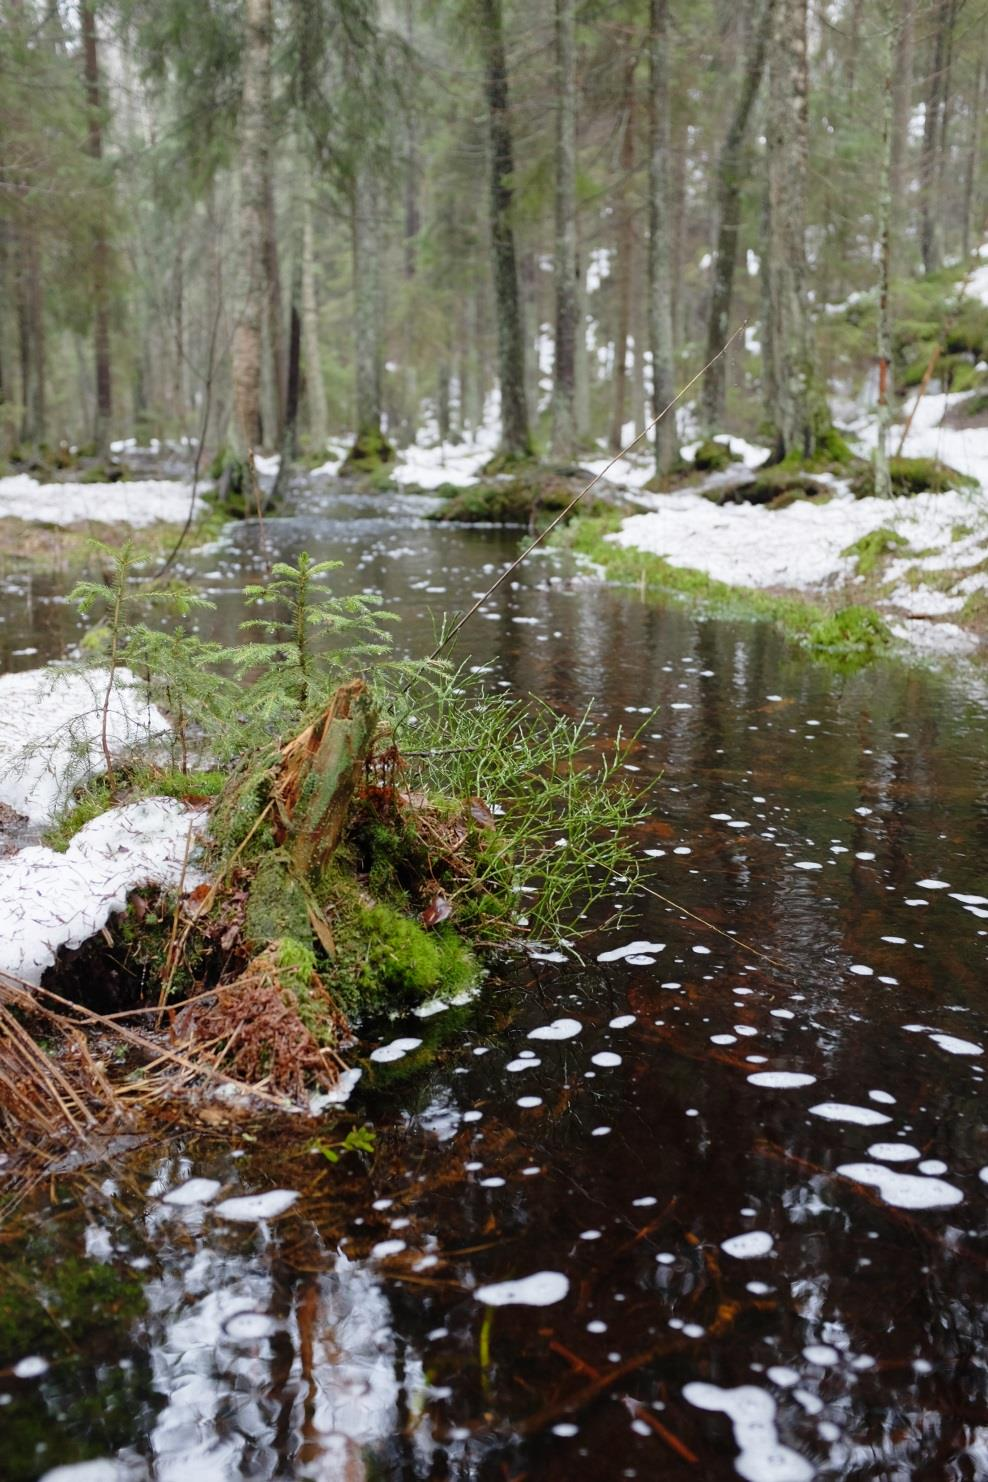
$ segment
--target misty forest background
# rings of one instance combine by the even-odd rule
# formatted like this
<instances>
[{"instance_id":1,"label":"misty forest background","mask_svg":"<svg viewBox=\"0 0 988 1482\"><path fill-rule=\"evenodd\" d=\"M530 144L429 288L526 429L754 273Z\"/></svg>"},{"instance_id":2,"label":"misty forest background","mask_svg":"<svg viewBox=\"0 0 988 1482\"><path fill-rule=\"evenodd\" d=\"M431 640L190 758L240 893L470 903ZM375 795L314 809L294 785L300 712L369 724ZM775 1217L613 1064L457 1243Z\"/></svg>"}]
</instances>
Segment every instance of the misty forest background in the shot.
<instances>
[{"instance_id":1,"label":"misty forest background","mask_svg":"<svg viewBox=\"0 0 988 1482\"><path fill-rule=\"evenodd\" d=\"M893 361L886 417L915 373L916 293L957 281L983 237L988 6L978 0L513 0L0 0L0 455L9 465L65 443L102 456L113 438L204 439L206 449L283 450L319 462L329 438L348 439L370 463L420 436L456 441L494 426L507 453L572 459L600 440L618 449L746 318L750 326L706 378L678 433L729 430L770 442L777 457L810 457L827 441L836 398L877 400L878 366ZM659 428L658 464L674 461L678 431L670 418Z\"/></svg>"}]
</instances>

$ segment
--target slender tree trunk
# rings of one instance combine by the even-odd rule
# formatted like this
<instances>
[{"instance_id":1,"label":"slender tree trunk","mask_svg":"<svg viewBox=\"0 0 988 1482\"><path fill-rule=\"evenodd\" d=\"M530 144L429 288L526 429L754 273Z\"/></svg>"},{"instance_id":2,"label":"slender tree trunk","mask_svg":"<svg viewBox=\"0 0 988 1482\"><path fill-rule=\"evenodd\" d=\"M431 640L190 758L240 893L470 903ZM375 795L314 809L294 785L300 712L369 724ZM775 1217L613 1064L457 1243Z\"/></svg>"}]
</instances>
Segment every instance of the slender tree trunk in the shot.
<instances>
[{"instance_id":1,"label":"slender tree trunk","mask_svg":"<svg viewBox=\"0 0 988 1482\"><path fill-rule=\"evenodd\" d=\"M636 58L631 58L626 65L624 80L624 125L622 134L619 165L620 173L616 253L617 320L615 342L614 397L609 446L612 452L618 452L623 444L623 428L627 418L628 340L630 330L634 256L634 221L630 192L630 183L634 165L635 85L634 79Z\"/></svg>"},{"instance_id":2,"label":"slender tree trunk","mask_svg":"<svg viewBox=\"0 0 988 1482\"><path fill-rule=\"evenodd\" d=\"M573 453L576 437L575 397L576 387L577 275L576 192L576 77L575 54L575 0L555 0L556 145L555 230L555 363L554 367L552 445L556 457L569 458Z\"/></svg>"},{"instance_id":3,"label":"slender tree trunk","mask_svg":"<svg viewBox=\"0 0 988 1482\"><path fill-rule=\"evenodd\" d=\"M328 433L327 403L320 355L318 309L317 305L314 236L310 195L311 183L306 170L306 189L302 205L302 280L301 291L302 341L305 393L310 438L315 448L322 450L325 446Z\"/></svg>"},{"instance_id":4,"label":"slender tree trunk","mask_svg":"<svg viewBox=\"0 0 988 1482\"><path fill-rule=\"evenodd\" d=\"M109 307L109 246L105 232L106 212L98 211L92 253L93 319L96 394L95 443L98 454L105 454L109 445L112 415L112 394ZM79 17L83 40L84 62L87 103L87 148L99 174L102 164L102 113L98 43L94 11L91 4L80 4Z\"/></svg>"},{"instance_id":5,"label":"slender tree trunk","mask_svg":"<svg viewBox=\"0 0 988 1482\"><path fill-rule=\"evenodd\" d=\"M175 255L174 279L175 283L174 302L174 367L171 392L171 407L172 419L179 426L185 411L185 365L186 359L185 336L185 278L183 244L180 239Z\"/></svg>"},{"instance_id":6,"label":"slender tree trunk","mask_svg":"<svg viewBox=\"0 0 988 1482\"><path fill-rule=\"evenodd\" d=\"M764 0L757 25L751 32L741 85L734 112L717 165L717 236L711 269L711 291L707 331L707 360L712 359L728 338L740 232L742 188L745 182L745 143L753 107L761 84L772 24L775 0ZM726 405L725 362L722 356L708 370L704 379L702 398L703 421L707 432L713 432L722 424Z\"/></svg>"},{"instance_id":7,"label":"slender tree trunk","mask_svg":"<svg viewBox=\"0 0 988 1482\"><path fill-rule=\"evenodd\" d=\"M921 207L921 249L924 271L930 273L940 267L942 259L942 236L937 188L940 178L938 154L942 141L942 119L949 36L953 21L953 0L937 0L935 11L935 32L926 93L923 140L920 171Z\"/></svg>"},{"instance_id":8,"label":"slender tree trunk","mask_svg":"<svg viewBox=\"0 0 988 1482\"><path fill-rule=\"evenodd\" d=\"M657 415L671 400L674 394L671 239L670 224L670 128L668 0L650 0L648 49L650 85L649 114L649 180L648 318L653 378L653 415ZM662 475L670 470L677 456L678 446L675 411L667 414L655 429L656 473Z\"/></svg>"},{"instance_id":9,"label":"slender tree trunk","mask_svg":"<svg viewBox=\"0 0 988 1482\"><path fill-rule=\"evenodd\" d=\"M588 297L586 257L578 242L577 255L575 344L574 342L574 417L576 445L578 449L587 443L590 433L591 412L590 408L592 368L591 359L587 349Z\"/></svg>"},{"instance_id":10,"label":"slender tree trunk","mask_svg":"<svg viewBox=\"0 0 988 1482\"><path fill-rule=\"evenodd\" d=\"M898 45L897 0L881 0L880 13L885 32L885 73L883 95L883 146L878 209L879 237L878 388L877 413L877 436L875 458L875 495L887 499L892 493L887 447L892 410L889 381L892 353L892 333L890 295L891 272L894 150L893 145L894 121L894 74Z\"/></svg>"},{"instance_id":11,"label":"slender tree trunk","mask_svg":"<svg viewBox=\"0 0 988 1482\"><path fill-rule=\"evenodd\" d=\"M968 260L975 243L974 234L980 224L975 218L976 186L981 154L981 146L985 104L984 90L988 63L988 27L982 31L981 47L977 60L969 139L965 167L962 219L962 252L964 260Z\"/></svg>"},{"instance_id":12,"label":"slender tree trunk","mask_svg":"<svg viewBox=\"0 0 988 1482\"><path fill-rule=\"evenodd\" d=\"M762 265L766 274L774 387L770 411L775 433L775 458L791 455L807 459L813 452L827 415L816 382L806 289L805 222L808 140L807 0L776 0L769 70L769 112L767 132L768 200L768 230Z\"/></svg>"},{"instance_id":13,"label":"slender tree trunk","mask_svg":"<svg viewBox=\"0 0 988 1482\"><path fill-rule=\"evenodd\" d=\"M21 389L21 415L20 438L26 445L44 441L46 428L46 391L44 295L40 258L40 243L34 230L25 222L18 232L17 300L18 339Z\"/></svg>"},{"instance_id":14,"label":"slender tree trunk","mask_svg":"<svg viewBox=\"0 0 988 1482\"><path fill-rule=\"evenodd\" d=\"M508 81L501 0L477 0L485 65L490 147L492 246L498 339L501 404L502 444L504 451L513 457L529 457L532 452L525 388L525 336L521 306L512 216L513 198L513 144L510 124Z\"/></svg>"},{"instance_id":15,"label":"slender tree trunk","mask_svg":"<svg viewBox=\"0 0 988 1482\"><path fill-rule=\"evenodd\" d=\"M261 404L261 364L266 194L264 160L268 120L265 113L266 79L269 74L272 23L271 0L245 0L246 38L244 57L239 149L240 182L239 231L241 275L238 311L232 346L235 422L243 454L261 447L263 439Z\"/></svg>"},{"instance_id":16,"label":"slender tree trunk","mask_svg":"<svg viewBox=\"0 0 988 1482\"><path fill-rule=\"evenodd\" d=\"M905 203L910 122L912 114L914 50L914 0L898 0L898 42L893 83L893 117L892 218L894 231L899 237L905 217Z\"/></svg>"},{"instance_id":17,"label":"slender tree trunk","mask_svg":"<svg viewBox=\"0 0 988 1482\"><path fill-rule=\"evenodd\" d=\"M353 185L351 207L353 263L356 387L356 437L348 462L359 469L362 462L367 468L390 459L393 453L383 433L383 420L379 298L380 294L379 227L377 219L377 189L370 168L359 167Z\"/></svg>"},{"instance_id":18,"label":"slender tree trunk","mask_svg":"<svg viewBox=\"0 0 988 1482\"><path fill-rule=\"evenodd\" d=\"M265 152L263 261L265 286L265 312L272 399L274 411L275 438L280 443L284 430L286 415L287 375L285 360L285 341L280 281L278 241L273 178L271 171L271 152L269 146ZM268 76L265 115L268 122L266 130L270 142L270 76Z\"/></svg>"}]
</instances>

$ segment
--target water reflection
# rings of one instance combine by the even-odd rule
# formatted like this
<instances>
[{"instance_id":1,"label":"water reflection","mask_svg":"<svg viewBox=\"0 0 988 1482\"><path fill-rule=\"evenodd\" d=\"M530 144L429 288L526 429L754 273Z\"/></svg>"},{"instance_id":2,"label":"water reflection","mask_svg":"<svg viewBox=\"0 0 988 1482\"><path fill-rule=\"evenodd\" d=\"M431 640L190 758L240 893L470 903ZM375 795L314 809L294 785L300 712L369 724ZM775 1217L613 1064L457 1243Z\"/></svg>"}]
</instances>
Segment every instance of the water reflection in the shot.
<instances>
[{"instance_id":1,"label":"water reflection","mask_svg":"<svg viewBox=\"0 0 988 1482\"><path fill-rule=\"evenodd\" d=\"M240 1131L117 1160L115 1189L61 1180L31 1216L48 1307L58 1309L56 1261L87 1257L142 1283L147 1309L69 1359L60 1337L32 1336L51 1366L39 1379L0 1373L0 1417L47 1447L36 1454L19 1440L11 1477L36 1477L57 1460L121 1457L140 1477L491 1478L735 1477L988 1478L985 1323L988 1136L984 1124L988 846L983 707L945 681L884 667L849 679L801 661L767 628L706 621L582 586L543 561L472 630L471 661L494 664L493 681L538 691L574 711L593 698L601 731L643 727L632 764L659 780L641 841L651 872L636 922L580 947L584 960L532 961L499 978L477 1002L381 1031L384 1043L409 1034L425 1043L404 1061L368 1062L355 1115L378 1129L374 1159L323 1167L301 1128ZM395 526L370 501L338 503L329 495L302 519L267 523L276 553L343 557L342 583L373 584L402 616L401 646L421 653L433 632L430 607L462 608L513 548L511 536L426 528L411 508ZM257 570L256 531L246 526L199 567L218 604L217 635L231 637L241 617L236 588ZM70 1398L83 1387L103 1397L122 1357L142 1398L94 1438ZM549 1305L484 1308L475 1290L543 1272L566 1277L566 1295ZM233 1225L218 1213L224 1197L281 1187L299 1190L299 1202L266 1224ZM162 1195L192 1176L219 1184L205 1204L166 1205ZM16 1325L0 1328L0 1365L26 1358ZM15 1241L0 1256L17 1276ZM44 1425L63 1416L58 1447Z\"/></svg>"}]
</instances>

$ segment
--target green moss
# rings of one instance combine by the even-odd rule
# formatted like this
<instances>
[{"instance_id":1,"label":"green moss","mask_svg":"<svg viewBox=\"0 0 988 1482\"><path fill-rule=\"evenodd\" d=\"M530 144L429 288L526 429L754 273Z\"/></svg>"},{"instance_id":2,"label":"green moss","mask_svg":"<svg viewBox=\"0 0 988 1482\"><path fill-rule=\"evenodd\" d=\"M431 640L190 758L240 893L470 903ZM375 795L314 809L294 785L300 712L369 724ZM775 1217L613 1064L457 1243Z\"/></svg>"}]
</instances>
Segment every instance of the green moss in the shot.
<instances>
[{"instance_id":1,"label":"green moss","mask_svg":"<svg viewBox=\"0 0 988 1482\"><path fill-rule=\"evenodd\" d=\"M732 453L728 444L708 437L700 443L693 456L693 464L697 470L708 472L721 471L729 467L732 463L740 461L739 456Z\"/></svg>"},{"instance_id":2,"label":"green moss","mask_svg":"<svg viewBox=\"0 0 988 1482\"><path fill-rule=\"evenodd\" d=\"M359 431L339 471L342 477L355 476L379 476L388 472L395 459L395 451L379 428L369 427Z\"/></svg>"},{"instance_id":3,"label":"green moss","mask_svg":"<svg viewBox=\"0 0 988 1482\"><path fill-rule=\"evenodd\" d=\"M863 576L871 574L882 557L896 553L902 554L910 549L908 540L896 531L881 527L866 534L848 546L841 553L844 557L856 557L858 573Z\"/></svg>"},{"instance_id":4,"label":"green moss","mask_svg":"<svg viewBox=\"0 0 988 1482\"><path fill-rule=\"evenodd\" d=\"M68 807L58 815L42 836L48 847L59 852L65 852L74 836L88 823L105 812L113 802L108 785L103 777L98 777L87 783Z\"/></svg>"},{"instance_id":5,"label":"green moss","mask_svg":"<svg viewBox=\"0 0 988 1482\"><path fill-rule=\"evenodd\" d=\"M262 950L268 943L289 939L311 950L313 940L308 904L303 889L292 873L288 859L281 851L275 850L263 853L254 863L244 925L245 936L251 950Z\"/></svg>"},{"instance_id":6,"label":"green moss","mask_svg":"<svg viewBox=\"0 0 988 1482\"><path fill-rule=\"evenodd\" d=\"M923 492L942 492L948 489L978 488L977 480L961 473L936 459L893 457L888 461L893 496L899 497L911 496ZM875 477L873 464L863 465L851 484L851 490L857 498L873 497L875 493Z\"/></svg>"},{"instance_id":7,"label":"green moss","mask_svg":"<svg viewBox=\"0 0 988 1482\"><path fill-rule=\"evenodd\" d=\"M795 460L788 459L778 464L762 467L756 470L754 481L739 488L734 496L736 502L759 504L772 504L777 507L782 496L800 494L806 497L819 498L830 493L828 486L813 475L805 465Z\"/></svg>"},{"instance_id":8,"label":"green moss","mask_svg":"<svg viewBox=\"0 0 988 1482\"><path fill-rule=\"evenodd\" d=\"M884 620L870 607L853 605L842 609L813 625L806 637L806 641L811 650L826 653L834 657L867 661L879 655L892 644L892 634Z\"/></svg>"},{"instance_id":9,"label":"green moss","mask_svg":"<svg viewBox=\"0 0 988 1482\"><path fill-rule=\"evenodd\" d=\"M456 490L439 509L426 517L441 522L488 523L528 526L549 520L560 513L593 478L586 470L567 468L533 468L526 474Z\"/></svg>"}]
</instances>

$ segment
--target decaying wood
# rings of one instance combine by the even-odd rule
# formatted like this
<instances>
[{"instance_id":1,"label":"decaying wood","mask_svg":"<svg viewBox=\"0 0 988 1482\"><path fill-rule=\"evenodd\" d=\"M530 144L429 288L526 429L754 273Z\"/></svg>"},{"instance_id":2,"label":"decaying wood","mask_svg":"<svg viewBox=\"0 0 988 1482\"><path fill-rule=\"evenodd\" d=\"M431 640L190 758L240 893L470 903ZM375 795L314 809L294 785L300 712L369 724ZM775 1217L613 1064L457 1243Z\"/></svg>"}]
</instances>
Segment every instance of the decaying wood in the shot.
<instances>
[{"instance_id":1,"label":"decaying wood","mask_svg":"<svg viewBox=\"0 0 988 1482\"><path fill-rule=\"evenodd\" d=\"M350 807L368 761L377 726L377 714L363 680L353 680L339 687L321 717L282 749L280 773L273 790L282 838L290 843L293 867L302 877L325 864L336 849L346 825Z\"/></svg>"}]
</instances>

